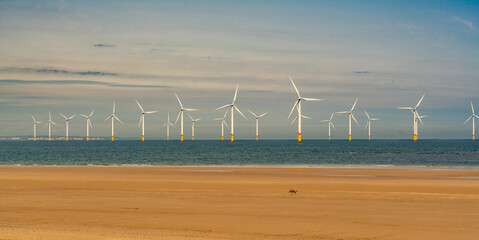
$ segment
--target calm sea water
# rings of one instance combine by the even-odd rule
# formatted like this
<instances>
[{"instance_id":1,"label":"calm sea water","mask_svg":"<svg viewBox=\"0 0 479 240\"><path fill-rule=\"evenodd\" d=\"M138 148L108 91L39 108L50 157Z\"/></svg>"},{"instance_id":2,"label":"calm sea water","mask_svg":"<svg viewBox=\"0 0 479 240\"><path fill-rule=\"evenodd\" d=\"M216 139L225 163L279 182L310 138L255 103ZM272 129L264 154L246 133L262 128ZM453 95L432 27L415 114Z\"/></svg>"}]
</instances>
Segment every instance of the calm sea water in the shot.
<instances>
[{"instance_id":1,"label":"calm sea water","mask_svg":"<svg viewBox=\"0 0 479 240\"><path fill-rule=\"evenodd\" d=\"M453 166L479 166L479 141L474 142L470 140L420 140L414 143L410 140L357 140L350 142L343 140L328 141L324 140L306 140L301 145L292 140L235 141L233 144L227 141L186 141L182 143L178 141L129 141L125 140L116 142L104 141L66 141L0 141L0 165L20 164L25 165L85 165L89 164L100 165L132 164L173 165L351 165L420 165Z\"/></svg>"}]
</instances>

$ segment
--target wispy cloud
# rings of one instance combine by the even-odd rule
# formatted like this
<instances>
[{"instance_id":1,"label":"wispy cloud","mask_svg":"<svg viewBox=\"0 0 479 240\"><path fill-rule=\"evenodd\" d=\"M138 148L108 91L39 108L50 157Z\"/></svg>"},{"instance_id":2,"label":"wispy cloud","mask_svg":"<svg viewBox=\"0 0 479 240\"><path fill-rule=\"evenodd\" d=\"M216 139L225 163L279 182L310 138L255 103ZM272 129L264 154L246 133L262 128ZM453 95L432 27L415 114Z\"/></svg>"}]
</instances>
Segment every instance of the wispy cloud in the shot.
<instances>
[{"instance_id":1,"label":"wispy cloud","mask_svg":"<svg viewBox=\"0 0 479 240\"><path fill-rule=\"evenodd\" d=\"M56 74L68 74L73 75L92 76L118 76L118 74L117 73L113 73L100 71L71 71L62 69L48 68L2 68L4 69L0 69L0 72L14 72L35 73Z\"/></svg>"},{"instance_id":2,"label":"wispy cloud","mask_svg":"<svg viewBox=\"0 0 479 240\"><path fill-rule=\"evenodd\" d=\"M461 23L465 25L472 30L474 30L475 29L473 23L470 21L465 20L457 17L454 17L453 20L457 22Z\"/></svg>"},{"instance_id":3,"label":"wispy cloud","mask_svg":"<svg viewBox=\"0 0 479 240\"><path fill-rule=\"evenodd\" d=\"M372 72L368 71L357 71L353 73L357 74L369 74Z\"/></svg>"},{"instance_id":4,"label":"wispy cloud","mask_svg":"<svg viewBox=\"0 0 479 240\"><path fill-rule=\"evenodd\" d=\"M104 47L110 48L108 47L115 47L115 45L111 44L106 44L98 43L100 44L95 44L92 46L97 47L105 48Z\"/></svg>"},{"instance_id":5,"label":"wispy cloud","mask_svg":"<svg viewBox=\"0 0 479 240\"><path fill-rule=\"evenodd\" d=\"M7 79L0 79L0 85L27 85L31 84L54 85L87 85L104 86L115 87L138 88L170 88L170 86L162 85L143 85L125 84L106 82L99 81L79 80L29 80Z\"/></svg>"}]
</instances>

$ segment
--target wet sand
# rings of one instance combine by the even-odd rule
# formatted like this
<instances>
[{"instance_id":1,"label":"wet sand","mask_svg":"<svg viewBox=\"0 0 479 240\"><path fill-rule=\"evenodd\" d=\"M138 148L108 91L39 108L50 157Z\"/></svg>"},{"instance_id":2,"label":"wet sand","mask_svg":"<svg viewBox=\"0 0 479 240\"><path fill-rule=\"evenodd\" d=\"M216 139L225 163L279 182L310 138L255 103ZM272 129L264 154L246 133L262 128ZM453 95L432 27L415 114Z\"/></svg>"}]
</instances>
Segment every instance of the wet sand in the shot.
<instances>
[{"instance_id":1,"label":"wet sand","mask_svg":"<svg viewBox=\"0 0 479 240\"><path fill-rule=\"evenodd\" d=\"M279 168L257 167L40 167L21 167L5 166L0 168L0 239L218 239L479 239L479 168L375 167ZM296 195L289 195L289 189L299 190Z\"/></svg>"}]
</instances>

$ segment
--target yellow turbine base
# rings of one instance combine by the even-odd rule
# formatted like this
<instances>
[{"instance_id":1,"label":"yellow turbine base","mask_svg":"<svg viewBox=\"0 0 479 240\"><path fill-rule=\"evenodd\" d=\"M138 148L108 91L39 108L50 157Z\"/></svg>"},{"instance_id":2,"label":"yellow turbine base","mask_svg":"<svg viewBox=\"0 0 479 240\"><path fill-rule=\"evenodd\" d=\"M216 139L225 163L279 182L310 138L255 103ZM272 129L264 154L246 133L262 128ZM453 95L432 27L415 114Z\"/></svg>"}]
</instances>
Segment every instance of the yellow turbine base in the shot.
<instances>
[{"instance_id":1,"label":"yellow turbine base","mask_svg":"<svg viewBox=\"0 0 479 240\"><path fill-rule=\"evenodd\" d=\"M180 135L181 141L182 143L183 141L183 135Z\"/></svg>"},{"instance_id":2,"label":"yellow turbine base","mask_svg":"<svg viewBox=\"0 0 479 240\"><path fill-rule=\"evenodd\" d=\"M221 140L223 141L224 140L224 136L221 136Z\"/></svg>"},{"instance_id":3,"label":"yellow turbine base","mask_svg":"<svg viewBox=\"0 0 479 240\"><path fill-rule=\"evenodd\" d=\"M298 136L298 143L301 143L302 139L301 138L301 133L298 132L297 134Z\"/></svg>"},{"instance_id":4,"label":"yellow turbine base","mask_svg":"<svg viewBox=\"0 0 479 240\"><path fill-rule=\"evenodd\" d=\"M142 142L144 142L144 135L141 135L142 139Z\"/></svg>"},{"instance_id":5,"label":"yellow turbine base","mask_svg":"<svg viewBox=\"0 0 479 240\"><path fill-rule=\"evenodd\" d=\"M328 136L328 140L331 140L331 136Z\"/></svg>"},{"instance_id":6,"label":"yellow turbine base","mask_svg":"<svg viewBox=\"0 0 479 240\"><path fill-rule=\"evenodd\" d=\"M231 136L231 142L234 142L234 134L230 134Z\"/></svg>"},{"instance_id":7,"label":"yellow turbine base","mask_svg":"<svg viewBox=\"0 0 479 240\"><path fill-rule=\"evenodd\" d=\"M194 141L194 136L192 136L192 141Z\"/></svg>"},{"instance_id":8,"label":"yellow turbine base","mask_svg":"<svg viewBox=\"0 0 479 240\"><path fill-rule=\"evenodd\" d=\"M51 141L51 137L49 135L48 141Z\"/></svg>"},{"instance_id":9,"label":"yellow turbine base","mask_svg":"<svg viewBox=\"0 0 479 240\"><path fill-rule=\"evenodd\" d=\"M112 143L114 140L114 136L112 136L111 140L112 138Z\"/></svg>"},{"instance_id":10,"label":"yellow turbine base","mask_svg":"<svg viewBox=\"0 0 479 240\"><path fill-rule=\"evenodd\" d=\"M167 136L167 141L169 141L169 136Z\"/></svg>"},{"instance_id":11,"label":"yellow turbine base","mask_svg":"<svg viewBox=\"0 0 479 240\"><path fill-rule=\"evenodd\" d=\"M416 141L418 140L418 137L415 133L413 136L413 140Z\"/></svg>"},{"instance_id":12,"label":"yellow turbine base","mask_svg":"<svg viewBox=\"0 0 479 240\"><path fill-rule=\"evenodd\" d=\"M89 136L87 136L86 139L86 141L89 141Z\"/></svg>"},{"instance_id":13,"label":"yellow turbine base","mask_svg":"<svg viewBox=\"0 0 479 240\"><path fill-rule=\"evenodd\" d=\"M36 137L34 137L34 141L36 141Z\"/></svg>"},{"instance_id":14,"label":"yellow turbine base","mask_svg":"<svg viewBox=\"0 0 479 240\"><path fill-rule=\"evenodd\" d=\"M349 141L351 141L351 135L347 135L349 136Z\"/></svg>"},{"instance_id":15,"label":"yellow turbine base","mask_svg":"<svg viewBox=\"0 0 479 240\"><path fill-rule=\"evenodd\" d=\"M475 139L475 135L473 133L472 138L473 142Z\"/></svg>"},{"instance_id":16,"label":"yellow turbine base","mask_svg":"<svg viewBox=\"0 0 479 240\"><path fill-rule=\"evenodd\" d=\"M258 141L258 135L256 135L256 141Z\"/></svg>"},{"instance_id":17,"label":"yellow turbine base","mask_svg":"<svg viewBox=\"0 0 479 240\"><path fill-rule=\"evenodd\" d=\"M368 140L371 140L371 136L369 134L368 136Z\"/></svg>"},{"instance_id":18,"label":"yellow turbine base","mask_svg":"<svg viewBox=\"0 0 479 240\"><path fill-rule=\"evenodd\" d=\"M68 141L68 136L66 136L66 141Z\"/></svg>"}]
</instances>

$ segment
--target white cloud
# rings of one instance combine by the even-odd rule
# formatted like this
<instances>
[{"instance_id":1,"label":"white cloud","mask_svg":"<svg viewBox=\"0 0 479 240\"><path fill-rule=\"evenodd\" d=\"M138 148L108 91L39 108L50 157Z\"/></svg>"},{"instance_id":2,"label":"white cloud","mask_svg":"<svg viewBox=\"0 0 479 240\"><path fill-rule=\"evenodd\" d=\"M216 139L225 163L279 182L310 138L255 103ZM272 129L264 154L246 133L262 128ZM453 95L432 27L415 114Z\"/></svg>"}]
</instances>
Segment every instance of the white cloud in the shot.
<instances>
[{"instance_id":1,"label":"white cloud","mask_svg":"<svg viewBox=\"0 0 479 240\"><path fill-rule=\"evenodd\" d=\"M455 21L463 24L470 28L472 30L474 30L475 29L473 23L470 21L465 20L457 17L454 17L453 20Z\"/></svg>"}]
</instances>

